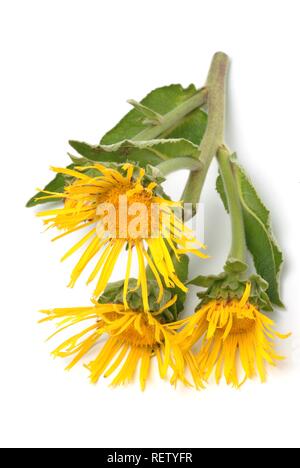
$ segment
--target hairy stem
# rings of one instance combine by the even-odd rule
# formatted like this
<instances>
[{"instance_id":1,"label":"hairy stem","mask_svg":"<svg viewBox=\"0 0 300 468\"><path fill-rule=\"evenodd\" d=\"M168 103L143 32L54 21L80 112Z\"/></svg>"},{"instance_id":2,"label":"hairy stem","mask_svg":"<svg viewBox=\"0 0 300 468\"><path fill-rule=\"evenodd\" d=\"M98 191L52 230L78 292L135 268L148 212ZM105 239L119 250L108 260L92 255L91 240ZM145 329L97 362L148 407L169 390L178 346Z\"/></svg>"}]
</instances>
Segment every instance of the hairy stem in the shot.
<instances>
[{"instance_id":1,"label":"hairy stem","mask_svg":"<svg viewBox=\"0 0 300 468\"><path fill-rule=\"evenodd\" d=\"M226 81L229 63L229 59L227 55L221 52L219 52L214 55L207 80L206 87L208 93L207 100L208 118L207 129L199 147L199 158L203 165L202 169L191 173L184 191L182 198L184 202L191 203L195 206L199 201L207 174L210 165L213 158L216 154L218 148L223 144L224 138L225 102L225 95Z\"/></svg>"}]
</instances>

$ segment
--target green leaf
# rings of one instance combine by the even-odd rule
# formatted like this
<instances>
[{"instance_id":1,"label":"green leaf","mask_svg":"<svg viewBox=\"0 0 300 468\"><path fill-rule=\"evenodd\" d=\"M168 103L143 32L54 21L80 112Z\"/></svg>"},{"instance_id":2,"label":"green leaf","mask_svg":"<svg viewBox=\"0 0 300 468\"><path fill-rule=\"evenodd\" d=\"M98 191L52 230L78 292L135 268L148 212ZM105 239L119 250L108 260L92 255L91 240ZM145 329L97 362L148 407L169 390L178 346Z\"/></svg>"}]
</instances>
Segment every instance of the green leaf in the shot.
<instances>
[{"instance_id":1,"label":"green leaf","mask_svg":"<svg viewBox=\"0 0 300 468\"><path fill-rule=\"evenodd\" d=\"M188 140L198 146L202 140L206 129L207 123L207 115L202 109L197 109L189 114L181 120L180 124L174 128L169 131L165 132L161 137L168 138L183 138Z\"/></svg>"},{"instance_id":2,"label":"green leaf","mask_svg":"<svg viewBox=\"0 0 300 468\"><path fill-rule=\"evenodd\" d=\"M189 257L186 255L181 255L178 261L173 251L169 247L169 250L173 264L175 268L176 274L182 283L184 284L187 282L189 269ZM173 315L173 320L177 320L179 314L184 309L184 305L186 298L186 293L176 286L175 288L165 289L171 293L171 297L177 296L177 301L170 309ZM147 277L149 281L154 281L155 283L155 278L149 266L147 266Z\"/></svg>"},{"instance_id":3,"label":"green leaf","mask_svg":"<svg viewBox=\"0 0 300 468\"><path fill-rule=\"evenodd\" d=\"M280 296L279 275L283 261L283 256L273 235L270 222L270 213L261 200L248 176L242 168L238 165L236 161L232 160L233 165L238 183L240 198L243 210L247 246L253 257L255 266L258 273L264 280L268 282L269 287L267 293L272 303L281 307L283 306ZM219 177L217 181L217 188L226 209L228 212L228 205L222 179Z\"/></svg>"},{"instance_id":4,"label":"green leaf","mask_svg":"<svg viewBox=\"0 0 300 468\"><path fill-rule=\"evenodd\" d=\"M191 142L185 139L156 139L158 140L140 141L125 140L111 145L101 145L93 146L83 142L73 141L73 140L68 143L82 156L88 160L94 162L116 162L121 163L129 161L135 161L144 166L148 164L155 165L171 158L180 157L191 157L196 156L198 147Z\"/></svg>"},{"instance_id":5,"label":"green leaf","mask_svg":"<svg viewBox=\"0 0 300 468\"><path fill-rule=\"evenodd\" d=\"M217 191L220 196L225 208L226 212L229 213L229 208L228 204L227 197L224 185L223 180L220 174L219 174L217 178L216 185L216 189Z\"/></svg>"},{"instance_id":6,"label":"green leaf","mask_svg":"<svg viewBox=\"0 0 300 468\"><path fill-rule=\"evenodd\" d=\"M180 260L177 260L176 256L175 256L174 252L171 252L171 256L176 273L177 276L184 285L188 279L189 267L189 256L185 255L180 256ZM174 289L169 289L172 295L172 296L177 295L177 299L176 303L172 307L174 317L177 319L180 313L184 308L186 297L186 293L176 286Z\"/></svg>"},{"instance_id":7,"label":"green leaf","mask_svg":"<svg viewBox=\"0 0 300 468\"><path fill-rule=\"evenodd\" d=\"M147 95L140 103L136 103L136 108L132 110L122 119L120 123L103 137L101 143L105 145L109 145L133 138L140 132L146 128L145 115L150 121L158 120L164 115L193 96L197 91L194 84L185 89L180 85L171 85L156 89ZM165 133L165 138L182 141L165 145L148 148L140 148L136 146L129 149L131 161L136 161L142 166L151 165L155 166L168 158L193 156L195 149L191 144L198 145L201 140L207 124L207 115L201 110L197 109L184 118L178 126ZM127 149L124 147L114 152L106 151L81 142L71 141L71 145L83 158L69 155L75 165L87 164L87 161L122 162L127 161L126 153ZM66 183L69 179L59 173L44 189L50 191L63 192ZM38 193L27 202L27 207L31 207L60 200L61 199L45 199L43 193Z\"/></svg>"},{"instance_id":8,"label":"green leaf","mask_svg":"<svg viewBox=\"0 0 300 468\"><path fill-rule=\"evenodd\" d=\"M195 94L197 90L194 85L191 85L185 89L180 85L177 84L158 88L148 94L140 103L143 106L162 116L174 109L176 107L184 102ZM127 139L131 139L146 128L147 128L147 124L144 123L145 115L141 111L135 108L125 115L125 116L114 128L104 135L100 143L108 145Z\"/></svg>"},{"instance_id":9,"label":"green leaf","mask_svg":"<svg viewBox=\"0 0 300 468\"><path fill-rule=\"evenodd\" d=\"M188 278L189 262L189 257L186 255L181 255L179 260L178 260L173 252L171 256L176 273L177 276L183 284L185 284Z\"/></svg>"}]
</instances>

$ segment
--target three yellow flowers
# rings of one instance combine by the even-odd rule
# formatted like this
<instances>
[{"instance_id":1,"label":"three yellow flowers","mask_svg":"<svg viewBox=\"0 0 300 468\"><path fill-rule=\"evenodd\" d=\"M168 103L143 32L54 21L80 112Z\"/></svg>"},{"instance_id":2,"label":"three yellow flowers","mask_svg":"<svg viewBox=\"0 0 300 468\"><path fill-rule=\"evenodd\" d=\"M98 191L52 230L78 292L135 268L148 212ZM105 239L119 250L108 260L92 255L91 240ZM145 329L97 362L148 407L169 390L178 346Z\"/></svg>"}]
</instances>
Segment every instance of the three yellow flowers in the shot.
<instances>
[{"instance_id":1,"label":"three yellow flowers","mask_svg":"<svg viewBox=\"0 0 300 468\"><path fill-rule=\"evenodd\" d=\"M64 207L40 212L38 216L45 217L45 225L64 230L62 236L83 229L89 230L77 244L68 251L64 259L74 253L81 247L88 244L73 271L71 281L71 287L94 256L100 256L88 282L98 276L92 307L46 310L46 318L42 321L57 320L62 330L80 323L89 325L64 342L53 352L54 356L72 357L68 370L97 346L98 354L88 365L91 381L95 383L103 374L106 378L113 374L112 386L132 381L139 367L141 388L144 389L149 375L151 361L156 359L160 376L165 379L169 374L171 383L175 384L179 380L187 385L194 384L196 388L204 388L203 381L207 379L216 366L216 381L224 372L227 382L239 386L236 365L238 352L247 378L252 378L256 373L256 367L262 380L265 380L265 360L272 364L278 359L268 338L275 338L272 330L273 322L263 315L248 301L251 287L248 282L242 300L222 301L212 300L193 316L181 321L167 322L161 314L177 302L176 294L155 312L149 309L147 263L157 284L157 304L161 303L165 288L169 290L176 287L186 292L187 288L176 275L171 254L180 260L180 255L192 252L200 257L206 257L196 246L200 245L188 229L175 215L172 210L175 204L155 193L156 186L154 182L143 186L145 171L128 164L118 170L97 164L92 167L85 167L83 171L64 169L54 169L74 177L73 183L67 186L64 193L48 192L44 197L64 199ZM150 228L151 221L147 220L147 232L131 215L126 220L126 227L134 219L137 230L134 236L119 238L121 226L118 220L113 234L108 230L109 202L114 207L117 221L120 215L120 196L126 195L129 211L134 202L144 204L148 211L154 203L159 205L159 218L157 237L151 237ZM105 290L120 253L127 246L127 263L121 303L100 303L96 300ZM129 288L132 259L135 248L138 259L139 273L135 288ZM142 301L137 310L132 310L128 303L128 296L140 288ZM168 226L163 224L163 217L166 213L170 221ZM201 342L200 350L195 355L192 348ZM92 169L97 172L92 176L85 173ZM99 211L100 204L105 204L106 210ZM134 179L134 172L139 175Z\"/></svg>"},{"instance_id":2,"label":"three yellow flowers","mask_svg":"<svg viewBox=\"0 0 300 468\"><path fill-rule=\"evenodd\" d=\"M71 156L72 164L66 168L52 168L56 175L49 184L29 201L27 207L54 202L64 203L61 207L54 206L39 212L46 226L60 231L56 239L73 234L78 240L64 255L63 260L80 253L72 272L69 285L73 287L83 272L90 268L87 283L95 282L91 306L45 310L43 322L56 321L58 328L54 334L68 333L63 342L54 350L53 355L68 359L68 370L82 360L89 371L91 382L96 383L102 377L110 378L113 386L131 382L138 373L142 390L151 374L151 365L155 362L160 377L175 385L179 382L202 389L214 373L217 383L224 377L227 383L238 388L248 379L258 376L263 383L266 378L266 364L273 365L282 358L275 351L275 338L287 338L275 332L275 323L262 312L271 312L274 305L281 307L279 276L283 256L273 236L269 213L245 171L222 141L225 116L225 86L229 60L225 53L217 53L213 58L205 87L198 90L192 85L185 89L178 84L155 89L140 102L131 101L134 108L94 146L72 140L70 144L80 155ZM220 276L198 276L189 282L188 272L189 254L205 259L205 247L186 224L183 207L188 204L188 217L193 216L211 163L215 156L219 169L217 190L231 221L232 243L227 261ZM162 184L169 173L186 168L190 173L180 203L172 201L164 192ZM190 284L203 288L198 294L200 301L195 313L180 321ZM257 275L248 275L247 250L252 255ZM123 279L115 284L110 282L114 270L119 271ZM120 259L126 257L125 265ZM70 326L74 331L69 335Z\"/></svg>"}]
</instances>

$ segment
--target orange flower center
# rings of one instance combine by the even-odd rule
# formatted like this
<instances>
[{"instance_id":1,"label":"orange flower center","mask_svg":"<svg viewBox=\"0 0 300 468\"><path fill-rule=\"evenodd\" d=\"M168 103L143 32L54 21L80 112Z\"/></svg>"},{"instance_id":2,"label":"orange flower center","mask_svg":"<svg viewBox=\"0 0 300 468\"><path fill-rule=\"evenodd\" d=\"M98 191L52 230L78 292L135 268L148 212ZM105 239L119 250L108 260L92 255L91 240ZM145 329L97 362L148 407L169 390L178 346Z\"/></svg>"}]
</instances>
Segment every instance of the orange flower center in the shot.
<instances>
[{"instance_id":1,"label":"orange flower center","mask_svg":"<svg viewBox=\"0 0 300 468\"><path fill-rule=\"evenodd\" d=\"M160 211L154 205L152 192L143 189L139 191L135 191L135 185L114 187L98 200L98 207L97 212L105 230L110 236L118 238L124 238L129 240L138 239L146 239L152 236L157 230L159 223Z\"/></svg>"},{"instance_id":2,"label":"orange flower center","mask_svg":"<svg viewBox=\"0 0 300 468\"><path fill-rule=\"evenodd\" d=\"M137 324L129 323L127 327L119 333L119 329L108 331L109 335L118 337L120 342L128 344L132 347L145 348L149 348L153 349L159 346L160 344L157 340L157 335L155 326L150 324L147 315L143 312L136 312L137 315L139 315L139 323L137 329ZM113 312L105 316L112 322L116 320L120 320L121 316L118 314ZM104 320L100 320L99 323L101 327L105 326Z\"/></svg>"},{"instance_id":3,"label":"orange flower center","mask_svg":"<svg viewBox=\"0 0 300 468\"><path fill-rule=\"evenodd\" d=\"M244 318L240 318L234 317L231 332L231 334L235 334L235 335L248 333L248 332L254 328L256 322L254 319Z\"/></svg>"}]
</instances>

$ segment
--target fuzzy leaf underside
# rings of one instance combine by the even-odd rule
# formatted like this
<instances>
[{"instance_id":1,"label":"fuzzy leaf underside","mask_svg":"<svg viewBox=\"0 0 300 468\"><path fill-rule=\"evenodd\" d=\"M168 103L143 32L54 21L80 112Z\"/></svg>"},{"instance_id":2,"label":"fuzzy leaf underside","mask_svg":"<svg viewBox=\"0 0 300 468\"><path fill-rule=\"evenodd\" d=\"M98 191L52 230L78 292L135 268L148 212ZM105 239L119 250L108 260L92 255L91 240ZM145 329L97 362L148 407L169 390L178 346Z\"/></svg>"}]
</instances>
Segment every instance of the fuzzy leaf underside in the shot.
<instances>
[{"instance_id":1,"label":"fuzzy leaf underside","mask_svg":"<svg viewBox=\"0 0 300 468\"><path fill-rule=\"evenodd\" d=\"M281 307L283 306L280 296L279 276L283 260L283 256L274 237L271 227L270 220L270 213L260 198L250 179L246 174L243 168L234 160L232 160L233 167L236 175L243 212L247 246L253 257L254 263L258 274L268 282L269 287L267 292L272 303ZM228 212L228 204L222 178L219 176L217 180L217 190L220 195L226 209Z\"/></svg>"},{"instance_id":2,"label":"fuzzy leaf underside","mask_svg":"<svg viewBox=\"0 0 300 468\"><path fill-rule=\"evenodd\" d=\"M192 157L197 155L197 145L183 138L173 139L161 139L145 141L136 141L126 140L110 145L101 145L93 146L83 142L73 141L73 140L68 143L83 157L88 160L94 162L113 162L124 163L128 161L137 162L142 166L150 164L154 166L170 158L185 157Z\"/></svg>"}]
</instances>

